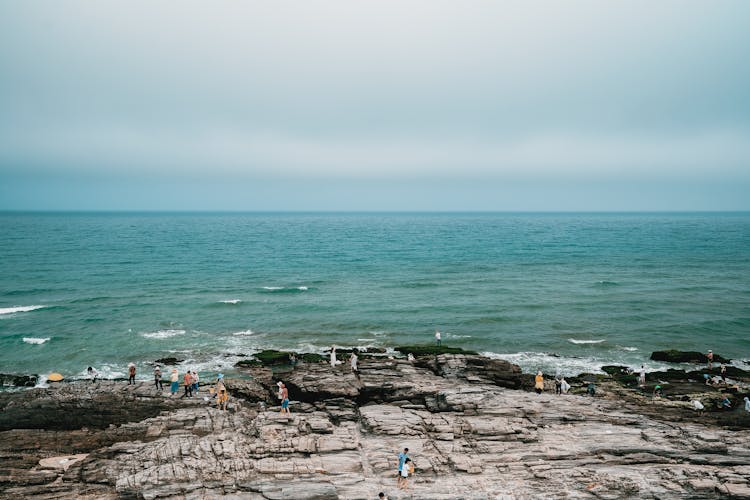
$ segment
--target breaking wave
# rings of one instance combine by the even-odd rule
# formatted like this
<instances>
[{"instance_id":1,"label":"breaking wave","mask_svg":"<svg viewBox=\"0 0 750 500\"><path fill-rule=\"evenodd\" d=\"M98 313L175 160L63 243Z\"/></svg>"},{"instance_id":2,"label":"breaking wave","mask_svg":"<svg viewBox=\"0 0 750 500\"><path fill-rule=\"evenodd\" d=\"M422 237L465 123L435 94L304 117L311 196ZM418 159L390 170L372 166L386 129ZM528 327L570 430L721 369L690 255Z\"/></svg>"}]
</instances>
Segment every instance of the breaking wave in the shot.
<instances>
[{"instance_id":1,"label":"breaking wave","mask_svg":"<svg viewBox=\"0 0 750 500\"><path fill-rule=\"evenodd\" d=\"M33 305L31 306L20 306L5 308L0 308L0 315L11 314L21 312L28 312L39 309L49 307L45 305Z\"/></svg>"}]
</instances>

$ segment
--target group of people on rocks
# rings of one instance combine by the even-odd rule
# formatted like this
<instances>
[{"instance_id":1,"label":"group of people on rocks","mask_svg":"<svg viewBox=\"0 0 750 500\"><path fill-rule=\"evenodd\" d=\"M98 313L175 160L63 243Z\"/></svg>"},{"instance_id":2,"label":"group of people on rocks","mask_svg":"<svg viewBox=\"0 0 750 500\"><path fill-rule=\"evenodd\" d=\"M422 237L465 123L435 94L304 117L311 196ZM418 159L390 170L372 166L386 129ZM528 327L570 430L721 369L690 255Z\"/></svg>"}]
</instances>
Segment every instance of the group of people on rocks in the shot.
<instances>
[{"instance_id":1,"label":"group of people on rocks","mask_svg":"<svg viewBox=\"0 0 750 500\"><path fill-rule=\"evenodd\" d=\"M218 408L226 410L228 405L229 395L224 380L224 375L219 373L214 387L209 387L209 395L204 397L205 400L210 401L214 400ZM182 378L182 384L184 388L184 393L180 398L190 398L198 396L200 388L200 378L196 370L187 370ZM172 368L170 375L170 397L174 397L179 390L180 384L180 377L177 368ZM158 391L164 391L163 374L160 365L156 364L154 368L153 373L154 388ZM135 385L136 371L136 365L133 363L128 363L128 385ZM94 383L98 376L98 371L90 365L87 369L88 378Z\"/></svg>"}]
</instances>

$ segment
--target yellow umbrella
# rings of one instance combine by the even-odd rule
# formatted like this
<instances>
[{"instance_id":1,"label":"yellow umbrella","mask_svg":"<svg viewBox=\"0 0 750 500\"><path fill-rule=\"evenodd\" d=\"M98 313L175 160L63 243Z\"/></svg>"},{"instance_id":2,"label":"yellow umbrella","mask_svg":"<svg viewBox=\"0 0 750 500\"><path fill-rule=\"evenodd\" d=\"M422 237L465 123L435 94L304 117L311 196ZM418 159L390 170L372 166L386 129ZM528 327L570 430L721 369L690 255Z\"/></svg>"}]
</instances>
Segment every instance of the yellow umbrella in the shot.
<instances>
[{"instance_id":1,"label":"yellow umbrella","mask_svg":"<svg viewBox=\"0 0 750 500\"><path fill-rule=\"evenodd\" d=\"M55 382L57 382L62 381L64 377L59 373L51 373L48 377L48 381Z\"/></svg>"}]
</instances>

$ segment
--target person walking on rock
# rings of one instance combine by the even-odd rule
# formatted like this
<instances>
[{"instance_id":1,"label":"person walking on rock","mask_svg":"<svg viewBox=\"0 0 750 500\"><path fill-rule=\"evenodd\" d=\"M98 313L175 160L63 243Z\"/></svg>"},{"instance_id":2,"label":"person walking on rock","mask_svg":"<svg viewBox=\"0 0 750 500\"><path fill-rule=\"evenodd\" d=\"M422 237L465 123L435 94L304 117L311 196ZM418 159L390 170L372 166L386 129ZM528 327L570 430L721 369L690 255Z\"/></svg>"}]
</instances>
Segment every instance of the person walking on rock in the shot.
<instances>
[{"instance_id":1,"label":"person walking on rock","mask_svg":"<svg viewBox=\"0 0 750 500\"><path fill-rule=\"evenodd\" d=\"M128 385L135 384L136 367L134 363L129 363L128 368L129 376L128 381Z\"/></svg>"},{"instance_id":2,"label":"person walking on rock","mask_svg":"<svg viewBox=\"0 0 750 500\"><path fill-rule=\"evenodd\" d=\"M159 365L156 365L155 369L154 370L154 380L155 388L158 390L163 390L162 373Z\"/></svg>"},{"instance_id":3,"label":"person walking on rock","mask_svg":"<svg viewBox=\"0 0 750 500\"><path fill-rule=\"evenodd\" d=\"M176 368L174 368L171 372L170 380L171 384L170 389L171 396L173 396L177 393L179 386L179 377L178 372Z\"/></svg>"},{"instance_id":4,"label":"person walking on rock","mask_svg":"<svg viewBox=\"0 0 750 500\"><path fill-rule=\"evenodd\" d=\"M563 378L561 374L558 373L555 377L555 394L559 396L562 392L562 382Z\"/></svg>"},{"instance_id":5,"label":"person walking on rock","mask_svg":"<svg viewBox=\"0 0 750 500\"><path fill-rule=\"evenodd\" d=\"M644 365L641 365L640 371L639 374L639 386L644 387L645 387L646 383L646 370Z\"/></svg>"},{"instance_id":6,"label":"person walking on rock","mask_svg":"<svg viewBox=\"0 0 750 500\"><path fill-rule=\"evenodd\" d=\"M535 391L537 394L541 394L543 392L544 388L544 381L543 374L541 370L540 369L535 377Z\"/></svg>"}]
</instances>

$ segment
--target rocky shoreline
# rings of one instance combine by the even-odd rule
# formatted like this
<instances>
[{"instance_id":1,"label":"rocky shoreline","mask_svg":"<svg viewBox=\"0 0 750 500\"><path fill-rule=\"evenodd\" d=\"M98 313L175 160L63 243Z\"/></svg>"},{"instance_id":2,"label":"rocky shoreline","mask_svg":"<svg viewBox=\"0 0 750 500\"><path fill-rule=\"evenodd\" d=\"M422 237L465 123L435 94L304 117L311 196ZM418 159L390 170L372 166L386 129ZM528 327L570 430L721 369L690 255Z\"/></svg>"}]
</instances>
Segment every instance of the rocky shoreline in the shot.
<instances>
[{"instance_id":1,"label":"rocky shoreline","mask_svg":"<svg viewBox=\"0 0 750 500\"><path fill-rule=\"evenodd\" d=\"M228 412L217 409L204 400L206 385L197 398L172 398L149 382L81 381L0 394L0 496L26 498L215 498L324 500L329 499L372 499L382 490L392 499L597 498L750 498L750 415L740 408L725 412L711 405L715 399L728 395L738 403L745 392L704 385L699 372L675 371L650 373L644 390L623 367L608 367L610 374L569 379L572 394L555 396L551 378L540 396L531 391L534 382L515 365L469 352L418 351L413 359L362 355L355 375L345 363L334 368L318 357L301 357L291 365L283 355L259 357L239 368L241 375L226 380L232 396ZM396 490L396 454L407 446L417 468L408 491ZM275 381L283 379L290 391L292 416L279 416ZM666 384L666 398L652 399L649 389L658 383ZM695 397L707 403L703 415L693 411L690 403ZM597 397L584 396L590 380L597 384ZM745 372L733 376L747 384Z\"/></svg>"}]
</instances>

